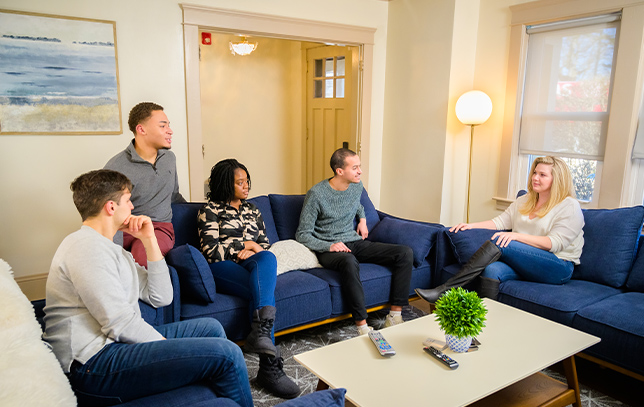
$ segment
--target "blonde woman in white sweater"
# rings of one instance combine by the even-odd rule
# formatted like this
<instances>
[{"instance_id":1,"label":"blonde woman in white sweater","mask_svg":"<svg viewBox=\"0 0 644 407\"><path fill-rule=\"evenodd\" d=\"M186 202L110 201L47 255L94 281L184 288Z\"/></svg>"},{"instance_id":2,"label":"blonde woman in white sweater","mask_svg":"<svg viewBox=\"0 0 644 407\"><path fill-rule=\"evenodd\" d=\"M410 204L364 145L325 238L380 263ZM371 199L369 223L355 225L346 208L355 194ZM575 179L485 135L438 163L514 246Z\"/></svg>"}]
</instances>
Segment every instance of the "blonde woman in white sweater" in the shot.
<instances>
[{"instance_id":1,"label":"blonde woman in white sweater","mask_svg":"<svg viewBox=\"0 0 644 407\"><path fill-rule=\"evenodd\" d=\"M432 289L415 289L421 298L433 303L446 291L451 288L464 285L480 276L479 291L481 295L496 299L500 283L507 280L518 279L550 284L564 284L571 278L574 266L579 263L584 242L583 235L584 218L579 204L576 199L570 170L564 161L556 157L546 156L535 159L531 168L531 175L527 194L519 198L502 214L491 220L475 223L462 223L450 228L450 232L457 232L472 229L486 229L499 230L492 237L490 241L486 241L461 270L444 284Z\"/></svg>"}]
</instances>

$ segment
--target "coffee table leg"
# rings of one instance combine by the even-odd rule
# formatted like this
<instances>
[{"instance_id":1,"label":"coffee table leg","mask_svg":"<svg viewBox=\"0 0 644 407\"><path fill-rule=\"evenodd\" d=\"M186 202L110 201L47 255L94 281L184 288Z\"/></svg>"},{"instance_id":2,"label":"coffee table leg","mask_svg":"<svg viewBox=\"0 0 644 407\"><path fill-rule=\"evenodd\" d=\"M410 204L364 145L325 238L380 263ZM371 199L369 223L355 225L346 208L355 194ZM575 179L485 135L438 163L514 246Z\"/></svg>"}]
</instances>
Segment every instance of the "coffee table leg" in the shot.
<instances>
[{"instance_id":1,"label":"coffee table leg","mask_svg":"<svg viewBox=\"0 0 644 407\"><path fill-rule=\"evenodd\" d=\"M580 393L577 374L576 369L576 365L575 360L573 355L563 361L564 370L568 385L569 388L574 390L576 399L576 401L573 405L576 407L581 407Z\"/></svg>"},{"instance_id":2,"label":"coffee table leg","mask_svg":"<svg viewBox=\"0 0 644 407\"><path fill-rule=\"evenodd\" d=\"M320 379L318 382L318 384L316 390L317 391L325 390L329 388L329 385Z\"/></svg>"}]
</instances>

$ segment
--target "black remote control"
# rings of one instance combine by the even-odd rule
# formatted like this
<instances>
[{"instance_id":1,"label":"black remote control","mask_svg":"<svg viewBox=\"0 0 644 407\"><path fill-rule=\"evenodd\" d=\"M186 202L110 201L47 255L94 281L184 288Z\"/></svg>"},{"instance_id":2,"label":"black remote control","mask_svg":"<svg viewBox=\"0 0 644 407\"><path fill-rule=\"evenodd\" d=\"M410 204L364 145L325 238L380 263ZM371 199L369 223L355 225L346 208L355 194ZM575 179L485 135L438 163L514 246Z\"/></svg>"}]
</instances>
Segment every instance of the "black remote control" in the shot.
<instances>
[{"instance_id":1,"label":"black remote control","mask_svg":"<svg viewBox=\"0 0 644 407\"><path fill-rule=\"evenodd\" d=\"M432 356L448 367L453 370L457 368L460 364L435 348L430 346L431 347L424 347L423 350Z\"/></svg>"}]
</instances>

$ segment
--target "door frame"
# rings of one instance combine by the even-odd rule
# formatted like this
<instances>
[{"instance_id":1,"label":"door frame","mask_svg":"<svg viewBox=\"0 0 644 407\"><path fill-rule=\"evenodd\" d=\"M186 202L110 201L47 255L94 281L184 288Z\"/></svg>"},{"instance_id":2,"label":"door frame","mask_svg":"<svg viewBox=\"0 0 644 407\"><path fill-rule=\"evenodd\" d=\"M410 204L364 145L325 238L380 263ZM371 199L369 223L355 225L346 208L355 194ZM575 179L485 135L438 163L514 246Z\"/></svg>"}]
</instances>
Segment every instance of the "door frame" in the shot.
<instances>
[{"instance_id":1,"label":"door frame","mask_svg":"<svg viewBox=\"0 0 644 407\"><path fill-rule=\"evenodd\" d=\"M359 47L363 66L358 79L359 86L358 99L358 138L360 142L360 154L363 168L369 169L369 157L372 87L373 52L375 28L364 27L238 11L182 3L183 17L184 50L186 81L186 91L188 159L191 201L204 201L204 178L202 149L201 92L199 66L199 30L213 30L291 40L312 42L335 43ZM368 170L363 177L363 184L368 185Z\"/></svg>"}]
</instances>

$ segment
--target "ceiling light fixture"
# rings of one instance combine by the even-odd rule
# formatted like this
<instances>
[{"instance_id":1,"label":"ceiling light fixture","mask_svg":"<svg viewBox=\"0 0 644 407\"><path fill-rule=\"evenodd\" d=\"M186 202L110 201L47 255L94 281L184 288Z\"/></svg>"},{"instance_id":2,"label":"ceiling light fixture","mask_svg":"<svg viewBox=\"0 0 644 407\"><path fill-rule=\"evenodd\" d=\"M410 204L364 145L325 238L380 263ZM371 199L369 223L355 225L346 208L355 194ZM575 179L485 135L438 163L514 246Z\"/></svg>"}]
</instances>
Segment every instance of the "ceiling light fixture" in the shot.
<instances>
[{"instance_id":1,"label":"ceiling light fixture","mask_svg":"<svg viewBox=\"0 0 644 407\"><path fill-rule=\"evenodd\" d=\"M242 55L240 56L248 55L257 49L257 43L252 44L247 41L246 37L242 37L242 42L230 42L229 47L233 55Z\"/></svg>"}]
</instances>

